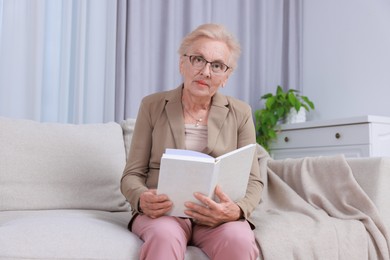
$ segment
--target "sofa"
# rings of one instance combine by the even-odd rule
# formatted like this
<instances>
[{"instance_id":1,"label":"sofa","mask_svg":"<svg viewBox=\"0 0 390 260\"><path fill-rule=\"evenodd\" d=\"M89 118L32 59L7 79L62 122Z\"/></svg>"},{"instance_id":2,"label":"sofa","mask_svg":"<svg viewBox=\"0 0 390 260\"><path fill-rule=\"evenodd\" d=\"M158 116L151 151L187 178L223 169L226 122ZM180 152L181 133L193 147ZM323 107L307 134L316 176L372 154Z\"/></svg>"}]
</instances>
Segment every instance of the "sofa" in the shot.
<instances>
[{"instance_id":1,"label":"sofa","mask_svg":"<svg viewBox=\"0 0 390 260\"><path fill-rule=\"evenodd\" d=\"M120 123L80 124L43 123L29 120L0 117L0 259L138 259L141 240L127 229L131 208L120 191L120 179L125 165L135 119L128 119ZM388 232L390 225L390 158L370 158L346 159L342 156L274 160L258 145L259 162L265 184L263 201L251 216L258 227L254 231L261 254L260 259L331 259L338 254L337 259L389 259L389 243ZM208 259L202 251L189 245L184 259ZM344 195L346 190L353 190L352 198L342 196L333 196L333 186ZM322 177L330 171L335 172L330 178L343 186L335 185ZM337 180L339 172L346 172L344 180ZM347 258L355 255L349 251L356 251L362 258ZM335 242L334 239L347 239L346 243ZM343 197L340 208L335 200ZM348 235L340 235L341 231ZM318 181L316 175L321 175ZM332 196L328 199L329 192Z\"/></svg>"}]
</instances>

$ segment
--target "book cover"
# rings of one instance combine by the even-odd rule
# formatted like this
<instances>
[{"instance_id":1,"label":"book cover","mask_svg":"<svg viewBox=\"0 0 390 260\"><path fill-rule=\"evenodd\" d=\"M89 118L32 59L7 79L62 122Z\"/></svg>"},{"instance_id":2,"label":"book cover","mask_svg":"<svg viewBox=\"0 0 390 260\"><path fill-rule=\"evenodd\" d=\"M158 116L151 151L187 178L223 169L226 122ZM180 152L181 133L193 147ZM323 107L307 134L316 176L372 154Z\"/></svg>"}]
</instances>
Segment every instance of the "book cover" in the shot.
<instances>
[{"instance_id":1,"label":"book cover","mask_svg":"<svg viewBox=\"0 0 390 260\"><path fill-rule=\"evenodd\" d=\"M218 183L224 192L234 201L241 199L245 196L247 186L256 146L256 144L250 144L227 153L216 158L203 153L189 150L175 149L167 149L163 155L161 161L159 178L157 192L159 194L166 194L174 204L173 208L168 214L174 216L189 217L183 213L185 209L184 202L189 201L200 203L193 196L193 192L200 192L215 200L214 195L214 189Z\"/></svg>"}]
</instances>

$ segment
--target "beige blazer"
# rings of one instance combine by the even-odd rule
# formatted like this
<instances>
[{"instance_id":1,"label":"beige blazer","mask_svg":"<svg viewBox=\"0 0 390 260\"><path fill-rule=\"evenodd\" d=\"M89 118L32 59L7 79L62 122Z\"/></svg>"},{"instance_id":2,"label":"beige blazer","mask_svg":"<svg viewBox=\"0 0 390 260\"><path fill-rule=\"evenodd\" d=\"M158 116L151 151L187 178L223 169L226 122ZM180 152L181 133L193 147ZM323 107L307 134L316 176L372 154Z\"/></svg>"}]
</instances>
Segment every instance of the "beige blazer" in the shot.
<instances>
[{"instance_id":1,"label":"beige blazer","mask_svg":"<svg viewBox=\"0 0 390 260\"><path fill-rule=\"evenodd\" d=\"M149 188L157 188L159 170L161 157L166 148L174 148L185 149L185 133L183 112L181 99L183 85L175 89L150 95L143 98L138 113L128 159L121 181L121 190L124 195L131 205L134 214L138 213L138 205L140 194ZM255 129L251 109L249 105L237 99L223 95L217 92L213 97L208 118L208 136L207 145L203 152L215 157L251 143L256 143ZM260 178L259 165L255 154L253 161L247 192L245 197L235 203L243 210L245 219L249 218L250 214L260 202L263 183Z\"/></svg>"}]
</instances>

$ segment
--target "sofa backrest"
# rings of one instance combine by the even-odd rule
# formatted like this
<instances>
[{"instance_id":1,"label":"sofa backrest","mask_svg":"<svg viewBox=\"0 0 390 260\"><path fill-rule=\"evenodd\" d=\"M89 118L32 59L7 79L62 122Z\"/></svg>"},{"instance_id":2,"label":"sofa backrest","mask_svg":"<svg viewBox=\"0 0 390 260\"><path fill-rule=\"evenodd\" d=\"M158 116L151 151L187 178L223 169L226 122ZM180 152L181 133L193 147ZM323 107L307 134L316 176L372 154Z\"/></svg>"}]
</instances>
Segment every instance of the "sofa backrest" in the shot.
<instances>
[{"instance_id":1,"label":"sofa backrest","mask_svg":"<svg viewBox=\"0 0 390 260\"><path fill-rule=\"evenodd\" d=\"M120 191L120 180L125 164L125 148L121 125L116 123L74 125L76 124L42 123L20 119L12 119L0 117L0 210L78 209L83 209L113 211L121 211L128 210L129 206Z\"/></svg>"},{"instance_id":2,"label":"sofa backrest","mask_svg":"<svg viewBox=\"0 0 390 260\"><path fill-rule=\"evenodd\" d=\"M133 132L136 120L135 118L129 118L127 119L122 121L120 124L123 130L123 137L125 145L126 157L127 160L130 148Z\"/></svg>"}]
</instances>

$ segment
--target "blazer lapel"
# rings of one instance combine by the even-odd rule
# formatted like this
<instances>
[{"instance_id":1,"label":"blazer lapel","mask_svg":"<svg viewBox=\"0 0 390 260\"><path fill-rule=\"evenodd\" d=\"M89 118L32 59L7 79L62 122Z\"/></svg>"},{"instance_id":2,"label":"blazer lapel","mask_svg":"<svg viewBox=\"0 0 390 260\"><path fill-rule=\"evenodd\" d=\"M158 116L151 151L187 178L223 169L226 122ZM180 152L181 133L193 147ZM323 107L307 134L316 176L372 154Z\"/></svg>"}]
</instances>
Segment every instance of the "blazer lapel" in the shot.
<instances>
[{"instance_id":1,"label":"blazer lapel","mask_svg":"<svg viewBox=\"0 0 390 260\"><path fill-rule=\"evenodd\" d=\"M208 121L208 141L207 146L204 152L209 154L213 151L216 144L217 139L223 127L229 111L228 104L227 100L224 95L217 93L213 97L212 105L209 112Z\"/></svg>"},{"instance_id":2,"label":"blazer lapel","mask_svg":"<svg viewBox=\"0 0 390 260\"><path fill-rule=\"evenodd\" d=\"M181 149L185 149L185 138L184 121L182 113L182 106L181 99L182 89L182 85L176 89L168 93L166 100L166 111L168 119L169 124L174 137L175 143L176 148Z\"/></svg>"}]
</instances>

